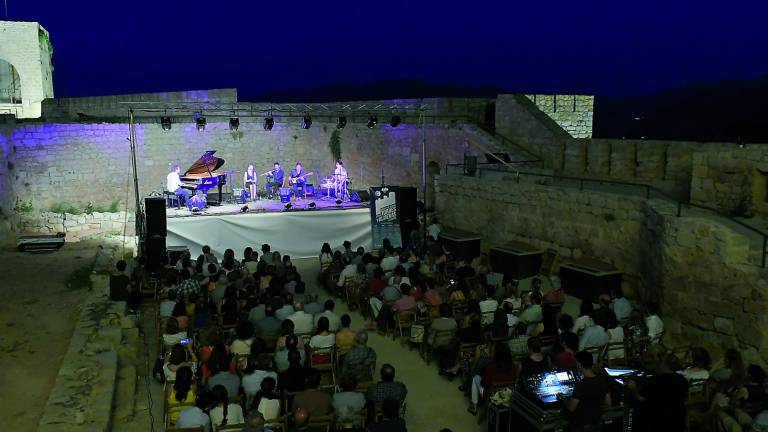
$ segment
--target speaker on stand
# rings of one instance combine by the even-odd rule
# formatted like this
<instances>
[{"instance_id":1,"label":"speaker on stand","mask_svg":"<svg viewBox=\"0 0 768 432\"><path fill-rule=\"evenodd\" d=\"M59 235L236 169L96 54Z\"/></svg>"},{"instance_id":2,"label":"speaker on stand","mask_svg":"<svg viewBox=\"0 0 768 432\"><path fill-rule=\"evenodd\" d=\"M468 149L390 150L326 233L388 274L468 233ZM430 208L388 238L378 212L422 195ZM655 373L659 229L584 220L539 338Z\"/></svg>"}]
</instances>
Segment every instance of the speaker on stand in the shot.
<instances>
[{"instance_id":1,"label":"speaker on stand","mask_svg":"<svg viewBox=\"0 0 768 432\"><path fill-rule=\"evenodd\" d=\"M166 255L166 238L167 234L166 211L166 205L164 197L147 197L144 202L145 216L145 235L143 252L146 259L147 270L151 273L157 273L161 268L163 263L163 259Z\"/></svg>"}]
</instances>

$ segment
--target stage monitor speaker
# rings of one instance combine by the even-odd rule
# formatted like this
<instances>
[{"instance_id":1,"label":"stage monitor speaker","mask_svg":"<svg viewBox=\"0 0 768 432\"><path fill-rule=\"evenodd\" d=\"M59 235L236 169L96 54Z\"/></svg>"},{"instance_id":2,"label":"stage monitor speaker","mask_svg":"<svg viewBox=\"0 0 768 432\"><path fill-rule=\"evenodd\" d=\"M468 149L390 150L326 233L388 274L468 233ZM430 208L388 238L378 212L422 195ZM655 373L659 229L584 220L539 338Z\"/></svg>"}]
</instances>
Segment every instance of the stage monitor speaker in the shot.
<instances>
[{"instance_id":1,"label":"stage monitor speaker","mask_svg":"<svg viewBox=\"0 0 768 432\"><path fill-rule=\"evenodd\" d=\"M166 213L166 200L162 197L146 197L145 202L146 236L160 236L165 237L167 236Z\"/></svg>"},{"instance_id":2,"label":"stage monitor speaker","mask_svg":"<svg viewBox=\"0 0 768 432\"><path fill-rule=\"evenodd\" d=\"M161 270L163 263L163 258L166 257L166 238L162 236L156 235L147 237L144 244L145 250L146 264L150 272L155 273Z\"/></svg>"},{"instance_id":3,"label":"stage monitor speaker","mask_svg":"<svg viewBox=\"0 0 768 432\"><path fill-rule=\"evenodd\" d=\"M304 187L305 189L305 195L308 196L314 197L315 195L315 190L314 185L310 183L306 183Z\"/></svg>"},{"instance_id":4,"label":"stage monitor speaker","mask_svg":"<svg viewBox=\"0 0 768 432\"><path fill-rule=\"evenodd\" d=\"M491 267L494 272L503 274L506 280L513 279L520 280L537 275L540 271L544 251L526 243L513 241L503 246L494 247L490 249L490 259Z\"/></svg>"},{"instance_id":5,"label":"stage monitor speaker","mask_svg":"<svg viewBox=\"0 0 768 432\"><path fill-rule=\"evenodd\" d=\"M357 202L369 202L370 200L370 194L368 190L356 190L352 192L353 196L356 193L360 201Z\"/></svg>"},{"instance_id":6,"label":"stage monitor speaker","mask_svg":"<svg viewBox=\"0 0 768 432\"><path fill-rule=\"evenodd\" d=\"M609 264L596 260L583 258L577 261L561 264L559 272L562 287L566 294L585 300L591 301L596 304L599 296L603 294L609 294L613 288L621 287L622 281L622 272L616 269Z\"/></svg>"},{"instance_id":7,"label":"stage monitor speaker","mask_svg":"<svg viewBox=\"0 0 768 432\"><path fill-rule=\"evenodd\" d=\"M445 247L450 251L451 255L456 261L463 260L467 262L471 262L475 258L480 256L480 247L481 239L479 235L461 230L451 229L440 233L439 238Z\"/></svg>"}]
</instances>

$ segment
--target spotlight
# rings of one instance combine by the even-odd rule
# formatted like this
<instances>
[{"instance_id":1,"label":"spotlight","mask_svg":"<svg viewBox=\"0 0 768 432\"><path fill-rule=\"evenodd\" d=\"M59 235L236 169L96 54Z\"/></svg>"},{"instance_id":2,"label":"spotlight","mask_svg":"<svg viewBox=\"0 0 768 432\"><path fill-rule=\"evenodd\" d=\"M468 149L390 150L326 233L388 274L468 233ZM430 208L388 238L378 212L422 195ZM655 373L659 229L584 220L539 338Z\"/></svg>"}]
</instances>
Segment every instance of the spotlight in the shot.
<instances>
[{"instance_id":1,"label":"spotlight","mask_svg":"<svg viewBox=\"0 0 768 432\"><path fill-rule=\"evenodd\" d=\"M235 131L237 131L238 130L240 125L240 121L238 117L231 117L229 121L229 126L230 130Z\"/></svg>"},{"instance_id":2,"label":"spotlight","mask_svg":"<svg viewBox=\"0 0 768 432\"><path fill-rule=\"evenodd\" d=\"M289 202L285 204L284 209L286 210L290 210L292 208L292 204Z\"/></svg>"},{"instance_id":3,"label":"spotlight","mask_svg":"<svg viewBox=\"0 0 768 432\"><path fill-rule=\"evenodd\" d=\"M197 214L201 212L201 209L199 207L193 206L192 208L191 206L191 211L193 214Z\"/></svg>"},{"instance_id":4,"label":"spotlight","mask_svg":"<svg viewBox=\"0 0 768 432\"><path fill-rule=\"evenodd\" d=\"M369 114L367 125L368 129L372 129L377 125L378 121L377 116L371 115Z\"/></svg>"},{"instance_id":5,"label":"spotlight","mask_svg":"<svg viewBox=\"0 0 768 432\"><path fill-rule=\"evenodd\" d=\"M347 120L346 116L342 116L344 115L338 117L338 121L337 126L338 129L342 129L346 126L347 122Z\"/></svg>"},{"instance_id":6,"label":"spotlight","mask_svg":"<svg viewBox=\"0 0 768 432\"><path fill-rule=\"evenodd\" d=\"M391 119L390 124L393 128L397 127L401 122L401 117L398 115L394 115Z\"/></svg>"},{"instance_id":7,"label":"spotlight","mask_svg":"<svg viewBox=\"0 0 768 432\"><path fill-rule=\"evenodd\" d=\"M312 124L312 120L311 116L307 115L306 115L302 117L301 126L302 129L308 129L310 128Z\"/></svg>"},{"instance_id":8,"label":"spotlight","mask_svg":"<svg viewBox=\"0 0 768 432\"><path fill-rule=\"evenodd\" d=\"M341 206L342 204L342 200L339 198L338 197L335 201L335 202L337 206Z\"/></svg>"},{"instance_id":9,"label":"spotlight","mask_svg":"<svg viewBox=\"0 0 768 432\"><path fill-rule=\"evenodd\" d=\"M164 116L160 119L162 130L166 131L171 130L172 125L171 118L167 116Z\"/></svg>"},{"instance_id":10,"label":"spotlight","mask_svg":"<svg viewBox=\"0 0 768 432\"><path fill-rule=\"evenodd\" d=\"M241 207L240 212L244 213L248 212L249 208L248 205L243 205L245 206Z\"/></svg>"},{"instance_id":11,"label":"spotlight","mask_svg":"<svg viewBox=\"0 0 768 432\"><path fill-rule=\"evenodd\" d=\"M272 130L274 125L274 120L272 116L270 115L264 119L264 123L263 128L268 131Z\"/></svg>"},{"instance_id":12,"label":"spotlight","mask_svg":"<svg viewBox=\"0 0 768 432\"><path fill-rule=\"evenodd\" d=\"M316 203L313 201L311 201L308 205L309 208L314 208L316 207Z\"/></svg>"},{"instance_id":13,"label":"spotlight","mask_svg":"<svg viewBox=\"0 0 768 432\"><path fill-rule=\"evenodd\" d=\"M204 131L206 127L207 121L205 117L199 117L195 120L196 124L196 127L198 131Z\"/></svg>"}]
</instances>

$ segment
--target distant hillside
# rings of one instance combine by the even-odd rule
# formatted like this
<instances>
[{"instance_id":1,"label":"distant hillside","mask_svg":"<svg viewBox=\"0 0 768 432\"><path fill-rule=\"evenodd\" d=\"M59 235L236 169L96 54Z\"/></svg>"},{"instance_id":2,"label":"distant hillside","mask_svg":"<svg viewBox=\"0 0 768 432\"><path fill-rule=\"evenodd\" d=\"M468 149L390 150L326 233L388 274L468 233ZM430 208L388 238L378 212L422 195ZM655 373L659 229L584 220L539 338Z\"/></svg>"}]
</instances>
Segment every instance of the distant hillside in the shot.
<instances>
[{"instance_id":1,"label":"distant hillside","mask_svg":"<svg viewBox=\"0 0 768 432\"><path fill-rule=\"evenodd\" d=\"M627 98L596 98L593 135L597 137L614 138L634 138L705 141L750 142L768 143L768 128L765 123L768 116L768 75L756 79L740 81L726 81L675 88L650 96Z\"/></svg>"}]
</instances>

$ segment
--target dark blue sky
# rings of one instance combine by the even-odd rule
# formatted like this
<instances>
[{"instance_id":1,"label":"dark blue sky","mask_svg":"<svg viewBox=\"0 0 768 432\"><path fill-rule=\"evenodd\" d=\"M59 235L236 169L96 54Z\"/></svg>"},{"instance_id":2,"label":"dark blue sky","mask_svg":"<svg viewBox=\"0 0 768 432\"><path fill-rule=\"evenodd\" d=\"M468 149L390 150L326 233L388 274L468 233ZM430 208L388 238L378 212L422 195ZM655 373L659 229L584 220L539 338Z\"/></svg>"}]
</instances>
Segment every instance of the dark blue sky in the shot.
<instances>
[{"instance_id":1,"label":"dark blue sky","mask_svg":"<svg viewBox=\"0 0 768 432\"><path fill-rule=\"evenodd\" d=\"M117 1L7 0L10 19L38 21L50 31L55 51L55 93L61 97L172 90L237 87L243 99L287 89L310 88L331 83L411 79L437 84L451 83L473 86L493 86L520 92L577 92L604 95L645 94L669 87L716 80L751 78L768 73L768 2L684 1L503 1L429 2L416 0L406 1L217 1L145 0Z\"/></svg>"}]
</instances>

